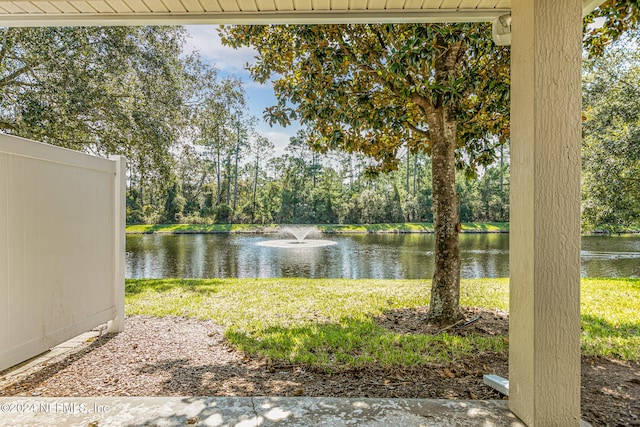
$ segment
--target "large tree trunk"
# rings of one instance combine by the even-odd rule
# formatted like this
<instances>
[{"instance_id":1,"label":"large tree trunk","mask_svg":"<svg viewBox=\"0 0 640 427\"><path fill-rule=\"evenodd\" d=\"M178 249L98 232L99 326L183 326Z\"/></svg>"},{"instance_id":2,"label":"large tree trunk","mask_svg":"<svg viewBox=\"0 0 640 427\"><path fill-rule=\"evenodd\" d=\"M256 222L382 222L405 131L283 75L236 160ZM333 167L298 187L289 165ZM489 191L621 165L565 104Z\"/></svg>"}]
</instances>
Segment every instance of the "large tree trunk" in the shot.
<instances>
[{"instance_id":1,"label":"large tree trunk","mask_svg":"<svg viewBox=\"0 0 640 427\"><path fill-rule=\"evenodd\" d=\"M451 325L463 317L459 309L460 277L460 251L458 234L459 226L455 180L456 123L453 115L448 112L446 108L432 108L428 115L430 142L432 153L432 176L434 215L435 247L435 269L432 283L430 309L427 318L430 323L442 325Z\"/></svg>"}]
</instances>

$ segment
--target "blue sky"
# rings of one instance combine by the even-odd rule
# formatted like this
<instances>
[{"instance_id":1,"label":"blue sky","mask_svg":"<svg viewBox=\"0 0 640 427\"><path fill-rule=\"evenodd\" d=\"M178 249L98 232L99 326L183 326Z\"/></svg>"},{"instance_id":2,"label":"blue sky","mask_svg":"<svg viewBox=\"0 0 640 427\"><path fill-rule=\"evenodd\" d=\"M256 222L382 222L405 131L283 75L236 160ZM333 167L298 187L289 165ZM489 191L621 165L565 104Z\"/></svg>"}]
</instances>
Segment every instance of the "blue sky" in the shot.
<instances>
[{"instance_id":1,"label":"blue sky","mask_svg":"<svg viewBox=\"0 0 640 427\"><path fill-rule=\"evenodd\" d=\"M289 141L289 137L295 135L300 126L292 126L285 128L278 126L270 127L263 119L263 111L267 107L275 104L276 100L271 85L260 85L252 80L249 74L244 68L245 64L254 62L256 53L250 48L232 49L222 45L215 25L194 25L185 27L191 36L187 39L186 52L198 51L204 61L215 66L220 72L220 77L233 75L241 79L245 84L250 114L258 118L257 131L272 141L276 147L276 154L280 156Z\"/></svg>"}]
</instances>

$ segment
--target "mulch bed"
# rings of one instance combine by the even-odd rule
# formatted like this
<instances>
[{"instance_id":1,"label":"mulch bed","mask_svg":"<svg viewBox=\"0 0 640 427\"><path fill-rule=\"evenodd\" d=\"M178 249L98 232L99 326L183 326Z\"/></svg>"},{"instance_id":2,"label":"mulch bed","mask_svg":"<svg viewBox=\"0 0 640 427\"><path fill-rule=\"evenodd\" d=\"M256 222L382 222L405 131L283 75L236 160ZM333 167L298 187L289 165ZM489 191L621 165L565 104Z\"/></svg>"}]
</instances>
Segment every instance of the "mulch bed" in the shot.
<instances>
[{"instance_id":1,"label":"mulch bed","mask_svg":"<svg viewBox=\"0 0 640 427\"><path fill-rule=\"evenodd\" d=\"M482 374L493 373L507 378L508 364L506 355L491 353L477 354L451 364L389 369L372 367L328 372L299 365L278 364L247 357L226 345L221 327L212 322L183 318L159 318L136 316L126 319L125 332L117 335L103 335L73 352L17 377L8 376L6 372L0 373L0 396L39 396L46 397L69 396L296 396L415 398L466 399L504 399L502 395L483 384ZM639 363L584 357L582 361L582 418L596 426L640 426L640 367ZM478 319L467 325L450 329L453 333L506 334L508 329L507 313L473 309L465 312L467 319ZM434 333L422 322L427 311L402 309L388 312L376 319L380 325L401 333Z\"/></svg>"}]
</instances>

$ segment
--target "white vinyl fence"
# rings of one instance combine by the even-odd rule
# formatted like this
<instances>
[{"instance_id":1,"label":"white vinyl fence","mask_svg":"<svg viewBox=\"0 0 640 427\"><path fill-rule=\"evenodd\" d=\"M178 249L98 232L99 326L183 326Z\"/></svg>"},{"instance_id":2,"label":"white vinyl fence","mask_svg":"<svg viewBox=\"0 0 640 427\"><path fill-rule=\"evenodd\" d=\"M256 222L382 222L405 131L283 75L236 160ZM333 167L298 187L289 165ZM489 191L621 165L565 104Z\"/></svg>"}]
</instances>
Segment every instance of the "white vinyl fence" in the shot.
<instances>
[{"instance_id":1,"label":"white vinyl fence","mask_svg":"<svg viewBox=\"0 0 640 427\"><path fill-rule=\"evenodd\" d=\"M105 159L12 136L0 135L0 370L17 364L77 335L108 321L111 332L122 331L124 311L125 158L118 156Z\"/></svg>"}]
</instances>

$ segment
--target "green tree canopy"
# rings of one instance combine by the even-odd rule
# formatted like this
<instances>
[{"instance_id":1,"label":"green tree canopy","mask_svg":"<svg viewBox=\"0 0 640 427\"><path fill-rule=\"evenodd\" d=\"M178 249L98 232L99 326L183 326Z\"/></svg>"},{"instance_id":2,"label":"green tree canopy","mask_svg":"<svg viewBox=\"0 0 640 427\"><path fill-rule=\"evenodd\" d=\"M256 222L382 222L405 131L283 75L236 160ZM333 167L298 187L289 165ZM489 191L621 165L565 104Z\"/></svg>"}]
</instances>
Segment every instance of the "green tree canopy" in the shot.
<instances>
[{"instance_id":1,"label":"green tree canopy","mask_svg":"<svg viewBox=\"0 0 640 427\"><path fill-rule=\"evenodd\" d=\"M266 111L267 119L286 126L292 120L299 120L320 137L311 143L317 151L338 150L363 153L376 161L375 169L381 171L394 170L399 164L399 150L404 147L414 153L426 151L433 159L433 189L436 242L435 255L436 265L431 294L430 320L436 323L449 323L461 317L458 305L459 297L460 256L458 238L458 211L455 187L455 166L486 164L493 160L495 144L508 137L509 49L495 46L491 39L489 26L482 24L392 24L382 25L252 26L225 27L221 30L223 42L233 47L252 46L258 51L258 60L250 69L253 79L262 83L272 80L278 103Z\"/></svg>"},{"instance_id":2,"label":"green tree canopy","mask_svg":"<svg viewBox=\"0 0 640 427\"><path fill-rule=\"evenodd\" d=\"M170 169L169 148L177 142L185 113L185 96L190 81L187 70L194 62L193 58L182 59L181 52L185 39L185 30L178 27L58 27L54 28L0 28L0 127L4 132L98 155L125 154L131 161L132 167L146 177L151 175L168 176Z\"/></svg>"},{"instance_id":3,"label":"green tree canopy","mask_svg":"<svg viewBox=\"0 0 640 427\"><path fill-rule=\"evenodd\" d=\"M119 143L133 139L131 132L149 127L150 120L159 134L172 132L167 125L180 111L181 101L182 73L184 69L180 55L185 36L184 30L174 27L64 27L60 28L7 28L0 30L0 56L2 100L0 127L11 132L68 147L98 152L116 152Z\"/></svg>"},{"instance_id":4,"label":"green tree canopy","mask_svg":"<svg viewBox=\"0 0 640 427\"><path fill-rule=\"evenodd\" d=\"M630 32L605 49L602 55L584 61L583 92L584 122L583 157L583 222L587 228L604 227L614 229L640 224L640 102L640 33Z\"/></svg>"},{"instance_id":5,"label":"green tree canopy","mask_svg":"<svg viewBox=\"0 0 640 427\"><path fill-rule=\"evenodd\" d=\"M295 119L315 130L322 138L312 141L319 152L335 149L351 152L361 152L378 161L376 169L387 171L398 167L398 150L407 147L413 152L423 151L430 152L430 130L426 112L432 107L446 106L456 121L456 143L459 165L487 165L494 159L495 135L508 137L509 89L509 49L495 46L491 39L489 26L477 24L454 24L424 25L409 24L401 25L238 26L222 27L223 42L233 47L252 46L259 51L258 62L249 68L253 78L262 84L272 79L278 103L265 111L265 118L272 123L287 125Z\"/></svg>"},{"instance_id":6,"label":"green tree canopy","mask_svg":"<svg viewBox=\"0 0 640 427\"><path fill-rule=\"evenodd\" d=\"M57 27L53 28L0 28L0 129L4 132L98 155L123 154L129 159L130 194L129 207L138 219L146 209L149 214L152 204L161 205L174 178L172 151L180 142L191 110L190 103L201 86L207 86L208 67L200 63L196 55L184 56L182 50L186 40L186 31L180 27Z\"/></svg>"},{"instance_id":7,"label":"green tree canopy","mask_svg":"<svg viewBox=\"0 0 640 427\"><path fill-rule=\"evenodd\" d=\"M607 0L600 6L593 11L584 21L585 29L585 46L590 55L602 55L607 45L617 40L628 31L640 29L640 2L637 0Z\"/></svg>"}]
</instances>

